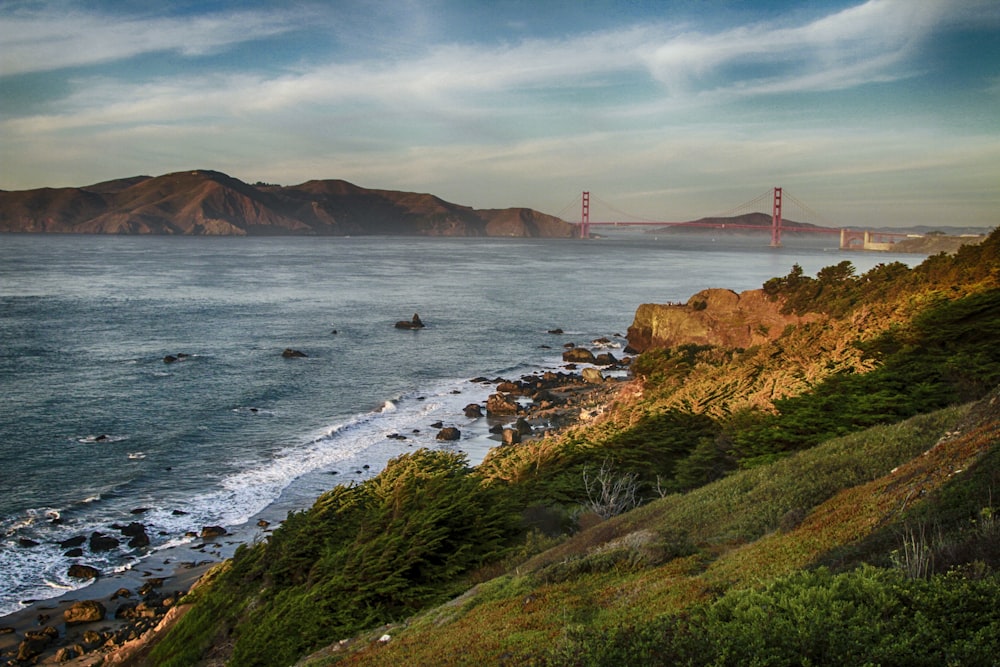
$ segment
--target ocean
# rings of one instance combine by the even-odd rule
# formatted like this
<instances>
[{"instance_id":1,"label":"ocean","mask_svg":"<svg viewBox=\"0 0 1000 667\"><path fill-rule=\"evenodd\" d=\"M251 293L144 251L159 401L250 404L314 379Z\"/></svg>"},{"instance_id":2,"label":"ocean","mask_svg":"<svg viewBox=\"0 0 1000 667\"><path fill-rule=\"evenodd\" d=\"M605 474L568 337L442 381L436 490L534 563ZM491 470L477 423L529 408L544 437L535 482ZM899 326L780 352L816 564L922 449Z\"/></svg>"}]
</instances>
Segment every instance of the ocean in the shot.
<instances>
[{"instance_id":1,"label":"ocean","mask_svg":"<svg viewBox=\"0 0 1000 667\"><path fill-rule=\"evenodd\" d=\"M465 418L464 406L485 401L493 386L472 379L520 376L541 369L560 369L563 345L609 337L619 349L639 303L682 302L702 288L754 289L798 263L808 275L848 258L860 273L879 263L898 260L913 265L922 257L843 252L818 245L770 249L764 236L755 242L651 236L630 232L599 240L364 238L243 238L116 236L0 235L0 603L0 616L21 609L24 601L51 598L84 584L67 576L68 565L80 562L109 573L139 566L154 554L197 542L189 533L219 524L235 536L215 556L225 556L241 541L261 538L260 519L275 523L334 485L373 476L393 457L421 446L462 450L475 465L493 444L486 419ZM97 531L121 540L117 548L70 557L65 541ZM151 541L147 547L130 548L116 527L141 521ZM437 442L437 421L462 430L458 443ZM427 327L413 331L394 328L417 313ZM306 356L286 359L284 349L298 350Z\"/></svg>"}]
</instances>

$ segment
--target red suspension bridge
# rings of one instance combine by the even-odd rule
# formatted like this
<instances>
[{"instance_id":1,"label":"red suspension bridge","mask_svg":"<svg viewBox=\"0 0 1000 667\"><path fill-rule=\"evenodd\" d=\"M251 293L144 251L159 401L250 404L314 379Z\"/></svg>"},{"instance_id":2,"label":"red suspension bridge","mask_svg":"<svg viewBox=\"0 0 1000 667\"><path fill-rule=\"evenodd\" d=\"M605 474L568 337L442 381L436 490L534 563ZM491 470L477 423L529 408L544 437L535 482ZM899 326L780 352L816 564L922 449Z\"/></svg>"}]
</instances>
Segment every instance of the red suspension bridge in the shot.
<instances>
[{"instance_id":1,"label":"red suspension bridge","mask_svg":"<svg viewBox=\"0 0 1000 667\"><path fill-rule=\"evenodd\" d=\"M780 247L782 232L833 234L840 234L840 249L889 250L899 238L905 238L907 234L864 231L832 226L828 223L822 224L795 222L786 225L783 216L784 201L787 200L808 217L826 222L821 216L780 187L774 188L720 215L694 221L676 222L645 220L590 220L591 193L584 190L581 200L581 214L579 227L579 238L590 238L592 226L641 226L695 228L710 228L732 230L770 231L772 247ZM762 224L761 214L770 214L770 226ZM614 211L626 218L636 218L618 211ZM747 215L757 212L757 216Z\"/></svg>"}]
</instances>

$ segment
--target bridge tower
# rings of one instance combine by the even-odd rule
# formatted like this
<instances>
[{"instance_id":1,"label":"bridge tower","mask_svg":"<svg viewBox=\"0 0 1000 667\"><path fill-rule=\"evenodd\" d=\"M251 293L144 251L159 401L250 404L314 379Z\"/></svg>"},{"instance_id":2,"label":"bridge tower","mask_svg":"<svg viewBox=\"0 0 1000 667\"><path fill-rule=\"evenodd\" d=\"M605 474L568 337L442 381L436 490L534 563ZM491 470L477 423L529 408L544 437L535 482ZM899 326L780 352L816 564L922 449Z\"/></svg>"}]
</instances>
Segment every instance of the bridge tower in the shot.
<instances>
[{"instance_id":1,"label":"bridge tower","mask_svg":"<svg viewBox=\"0 0 1000 667\"><path fill-rule=\"evenodd\" d=\"M590 191L583 191L582 194L581 215L580 234L580 238L585 239L589 238L589 223L590 195Z\"/></svg>"},{"instance_id":2,"label":"bridge tower","mask_svg":"<svg viewBox=\"0 0 1000 667\"><path fill-rule=\"evenodd\" d=\"M773 201L772 226L771 247L781 247L781 242L780 235L782 223L782 187L774 187Z\"/></svg>"}]
</instances>

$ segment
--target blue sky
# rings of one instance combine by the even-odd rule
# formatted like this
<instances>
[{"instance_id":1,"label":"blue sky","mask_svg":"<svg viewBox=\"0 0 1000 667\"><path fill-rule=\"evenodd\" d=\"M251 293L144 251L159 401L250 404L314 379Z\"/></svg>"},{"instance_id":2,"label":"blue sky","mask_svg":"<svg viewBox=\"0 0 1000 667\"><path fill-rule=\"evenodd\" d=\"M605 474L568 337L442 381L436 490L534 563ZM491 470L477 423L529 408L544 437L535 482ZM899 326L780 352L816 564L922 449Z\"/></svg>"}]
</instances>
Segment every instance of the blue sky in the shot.
<instances>
[{"instance_id":1,"label":"blue sky","mask_svg":"<svg viewBox=\"0 0 1000 667\"><path fill-rule=\"evenodd\" d=\"M581 189L593 193L592 219L632 216L669 221L719 214L778 185L835 225L997 225L1000 212L1000 0L611 1L433 0L307 2L0 0L0 189L85 185L119 177L203 168L220 170L243 180L293 184L314 178L342 178L366 187L428 192L477 208L525 206L577 220Z\"/></svg>"}]
</instances>

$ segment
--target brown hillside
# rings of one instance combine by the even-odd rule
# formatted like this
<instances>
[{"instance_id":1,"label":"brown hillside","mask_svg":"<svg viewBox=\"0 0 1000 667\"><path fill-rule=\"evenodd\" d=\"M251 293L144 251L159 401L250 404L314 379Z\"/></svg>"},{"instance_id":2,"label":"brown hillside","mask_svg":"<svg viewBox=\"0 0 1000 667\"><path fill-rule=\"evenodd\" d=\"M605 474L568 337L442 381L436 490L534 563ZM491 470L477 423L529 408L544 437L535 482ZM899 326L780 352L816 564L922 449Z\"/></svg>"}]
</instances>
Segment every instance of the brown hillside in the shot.
<instances>
[{"instance_id":1,"label":"brown hillside","mask_svg":"<svg viewBox=\"0 0 1000 667\"><path fill-rule=\"evenodd\" d=\"M0 232L27 232L216 235L364 235L479 236L571 236L574 228L567 222L525 208L485 212L448 202L430 194L366 189L342 180L315 180L288 187L269 185L253 186L217 171L195 170L154 177L140 176L103 182L83 188L41 189L0 193Z\"/></svg>"}]
</instances>

